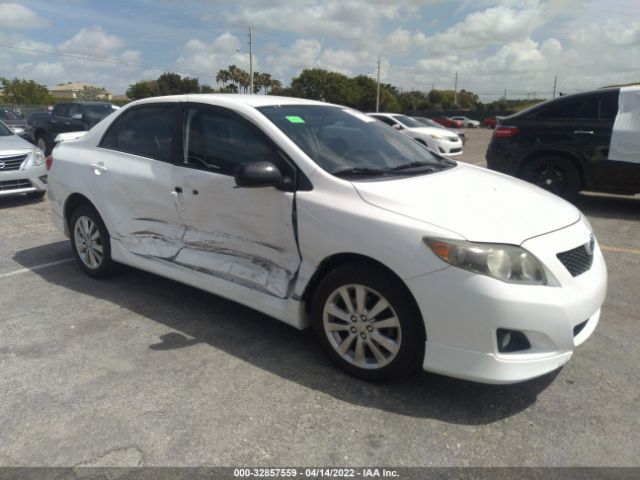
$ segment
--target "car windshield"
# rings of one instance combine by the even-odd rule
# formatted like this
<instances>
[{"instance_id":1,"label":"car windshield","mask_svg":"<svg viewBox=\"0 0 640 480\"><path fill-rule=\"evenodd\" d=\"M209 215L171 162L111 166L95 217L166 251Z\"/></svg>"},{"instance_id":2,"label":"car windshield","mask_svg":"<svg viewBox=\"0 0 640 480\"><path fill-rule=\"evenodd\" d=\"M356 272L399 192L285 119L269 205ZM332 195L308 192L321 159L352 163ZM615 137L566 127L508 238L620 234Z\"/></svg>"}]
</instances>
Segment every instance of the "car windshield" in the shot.
<instances>
[{"instance_id":1,"label":"car windshield","mask_svg":"<svg viewBox=\"0 0 640 480\"><path fill-rule=\"evenodd\" d=\"M314 161L325 170L335 175L349 175L372 176L421 174L456 166L455 162L436 155L418 142L378 121L359 112L345 107L316 105L286 105L261 107L257 108Z\"/></svg>"},{"instance_id":2,"label":"car windshield","mask_svg":"<svg viewBox=\"0 0 640 480\"><path fill-rule=\"evenodd\" d=\"M422 117L421 117L417 120L426 125L437 128L444 129L444 127L440 124L428 118Z\"/></svg>"},{"instance_id":3,"label":"car windshield","mask_svg":"<svg viewBox=\"0 0 640 480\"><path fill-rule=\"evenodd\" d=\"M113 112L111 104L85 104L84 108L86 120L90 123L97 123Z\"/></svg>"},{"instance_id":4,"label":"car windshield","mask_svg":"<svg viewBox=\"0 0 640 480\"><path fill-rule=\"evenodd\" d=\"M13 133L4 123L0 122L0 136L9 136L13 135Z\"/></svg>"},{"instance_id":5,"label":"car windshield","mask_svg":"<svg viewBox=\"0 0 640 480\"><path fill-rule=\"evenodd\" d=\"M405 115L393 115L393 118L401 123L405 126L411 128L422 128L423 126L421 123L412 118Z\"/></svg>"},{"instance_id":6,"label":"car windshield","mask_svg":"<svg viewBox=\"0 0 640 480\"><path fill-rule=\"evenodd\" d=\"M19 120L18 116L12 112L5 110L0 110L0 119L5 120Z\"/></svg>"}]
</instances>

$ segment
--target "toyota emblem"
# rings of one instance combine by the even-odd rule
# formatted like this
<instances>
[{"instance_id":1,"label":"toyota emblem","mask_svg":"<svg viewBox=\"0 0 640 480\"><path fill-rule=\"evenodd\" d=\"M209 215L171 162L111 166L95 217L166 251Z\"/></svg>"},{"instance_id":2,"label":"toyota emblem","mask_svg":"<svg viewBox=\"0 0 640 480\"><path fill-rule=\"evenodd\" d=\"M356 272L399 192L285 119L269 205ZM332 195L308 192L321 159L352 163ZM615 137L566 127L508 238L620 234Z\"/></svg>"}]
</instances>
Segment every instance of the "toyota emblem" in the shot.
<instances>
[{"instance_id":1,"label":"toyota emblem","mask_svg":"<svg viewBox=\"0 0 640 480\"><path fill-rule=\"evenodd\" d=\"M2 161L0 161L0 170L5 168L6 167L6 163Z\"/></svg>"}]
</instances>

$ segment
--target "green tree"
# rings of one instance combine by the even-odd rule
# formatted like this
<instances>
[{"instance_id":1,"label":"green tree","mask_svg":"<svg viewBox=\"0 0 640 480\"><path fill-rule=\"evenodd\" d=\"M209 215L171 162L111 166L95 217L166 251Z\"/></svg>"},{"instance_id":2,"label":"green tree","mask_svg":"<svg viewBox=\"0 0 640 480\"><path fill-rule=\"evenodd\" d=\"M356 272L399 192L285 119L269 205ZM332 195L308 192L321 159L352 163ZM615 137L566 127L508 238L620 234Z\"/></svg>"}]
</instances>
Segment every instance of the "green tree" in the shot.
<instances>
[{"instance_id":1,"label":"green tree","mask_svg":"<svg viewBox=\"0 0 640 480\"><path fill-rule=\"evenodd\" d=\"M333 72L318 68L303 70L299 76L292 79L291 86L291 91L294 96L304 98L320 100L332 103L338 103L350 106L354 106L357 104L359 95L357 83L354 80L338 72Z\"/></svg>"},{"instance_id":2,"label":"green tree","mask_svg":"<svg viewBox=\"0 0 640 480\"><path fill-rule=\"evenodd\" d=\"M11 79L0 77L0 102L7 104L39 105L53 103L54 99L49 93L47 88L43 85L37 83L32 80L20 79L17 78Z\"/></svg>"},{"instance_id":3,"label":"green tree","mask_svg":"<svg viewBox=\"0 0 640 480\"><path fill-rule=\"evenodd\" d=\"M176 95L192 93L198 93L200 90L198 79L195 78L183 77L176 73L170 72L165 72L157 79L158 93L160 95Z\"/></svg>"},{"instance_id":4,"label":"green tree","mask_svg":"<svg viewBox=\"0 0 640 480\"><path fill-rule=\"evenodd\" d=\"M156 80L143 80L131 85L130 85L128 90L126 92L126 96L134 100L151 97L159 95L158 86Z\"/></svg>"}]
</instances>

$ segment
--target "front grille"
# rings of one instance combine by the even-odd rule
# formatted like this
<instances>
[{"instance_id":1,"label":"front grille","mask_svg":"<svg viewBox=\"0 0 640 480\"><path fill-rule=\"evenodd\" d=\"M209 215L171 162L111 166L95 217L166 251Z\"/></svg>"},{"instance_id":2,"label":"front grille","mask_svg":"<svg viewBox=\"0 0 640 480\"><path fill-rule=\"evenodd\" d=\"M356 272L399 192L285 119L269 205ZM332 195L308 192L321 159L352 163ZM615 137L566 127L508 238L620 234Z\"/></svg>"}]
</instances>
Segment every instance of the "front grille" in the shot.
<instances>
[{"instance_id":1,"label":"front grille","mask_svg":"<svg viewBox=\"0 0 640 480\"><path fill-rule=\"evenodd\" d=\"M0 157L0 172L10 170L18 170L23 162L28 156L28 154L24 154L20 155L17 155L4 157Z\"/></svg>"},{"instance_id":2,"label":"front grille","mask_svg":"<svg viewBox=\"0 0 640 480\"><path fill-rule=\"evenodd\" d=\"M585 244L571 250L563 252L557 254L557 257L569 272L575 277L589 270L591 267L593 260L593 249L589 244Z\"/></svg>"},{"instance_id":3,"label":"front grille","mask_svg":"<svg viewBox=\"0 0 640 480\"><path fill-rule=\"evenodd\" d=\"M452 148L450 151L450 153L457 153L462 151L462 149L460 148Z\"/></svg>"},{"instance_id":4,"label":"front grille","mask_svg":"<svg viewBox=\"0 0 640 480\"><path fill-rule=\"evenodd\" d=\"M31 183L27 180L8 180L6 181L0 181L0 191L13 190L17 189L30 188L32 187Z\"/></svg>"}]
</instances>

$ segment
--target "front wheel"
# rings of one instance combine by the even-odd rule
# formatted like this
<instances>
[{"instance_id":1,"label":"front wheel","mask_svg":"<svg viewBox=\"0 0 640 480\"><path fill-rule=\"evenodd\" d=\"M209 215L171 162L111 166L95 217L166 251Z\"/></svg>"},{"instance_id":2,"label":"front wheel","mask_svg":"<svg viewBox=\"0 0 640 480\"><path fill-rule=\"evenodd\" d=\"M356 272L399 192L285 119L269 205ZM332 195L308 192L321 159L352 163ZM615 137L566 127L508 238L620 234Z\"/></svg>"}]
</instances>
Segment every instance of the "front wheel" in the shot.
<instances>
[{"instance_id":1,"label":"front wheel","mask_svg":"<svg viewBox=\"0 0 640 480\"><path fill-rule=\"evenodd\" d=\"M82 205L75 210L70 221L71 244L75 259L86 274L95 278L105 278L112 275L114 268L114 263L111 257L109 235L105 225L97 211L92 206Z\"/></svg>"},{"instance_id":2,"label":"front wheel","mask_svg":"<svg viewBox=\"0 0 640 480\"><path fill-rule=\"evenodd\" d=\"M329 356L341 369L357 377L370 381L386 381L400 379L412 372L421 364L424 354L425 336L421 316L409 292L381 268L362 263L355 263L339 267L324 278L319 285L312 303L312 323L317 338Z\"/></svg>"},{"instance_id":3,"label":"front wheel","mask_svg":"<svg viewBox=\"0 0 640 480\"><path fill-rule=\"evenodd\" d=\"M526 164L521 173L520 177L525 180L566 199L570 200L576 197L581 187L580 173L570 160L563 157L550 155L535 158Z\"/></svg>"}]
</instances>

